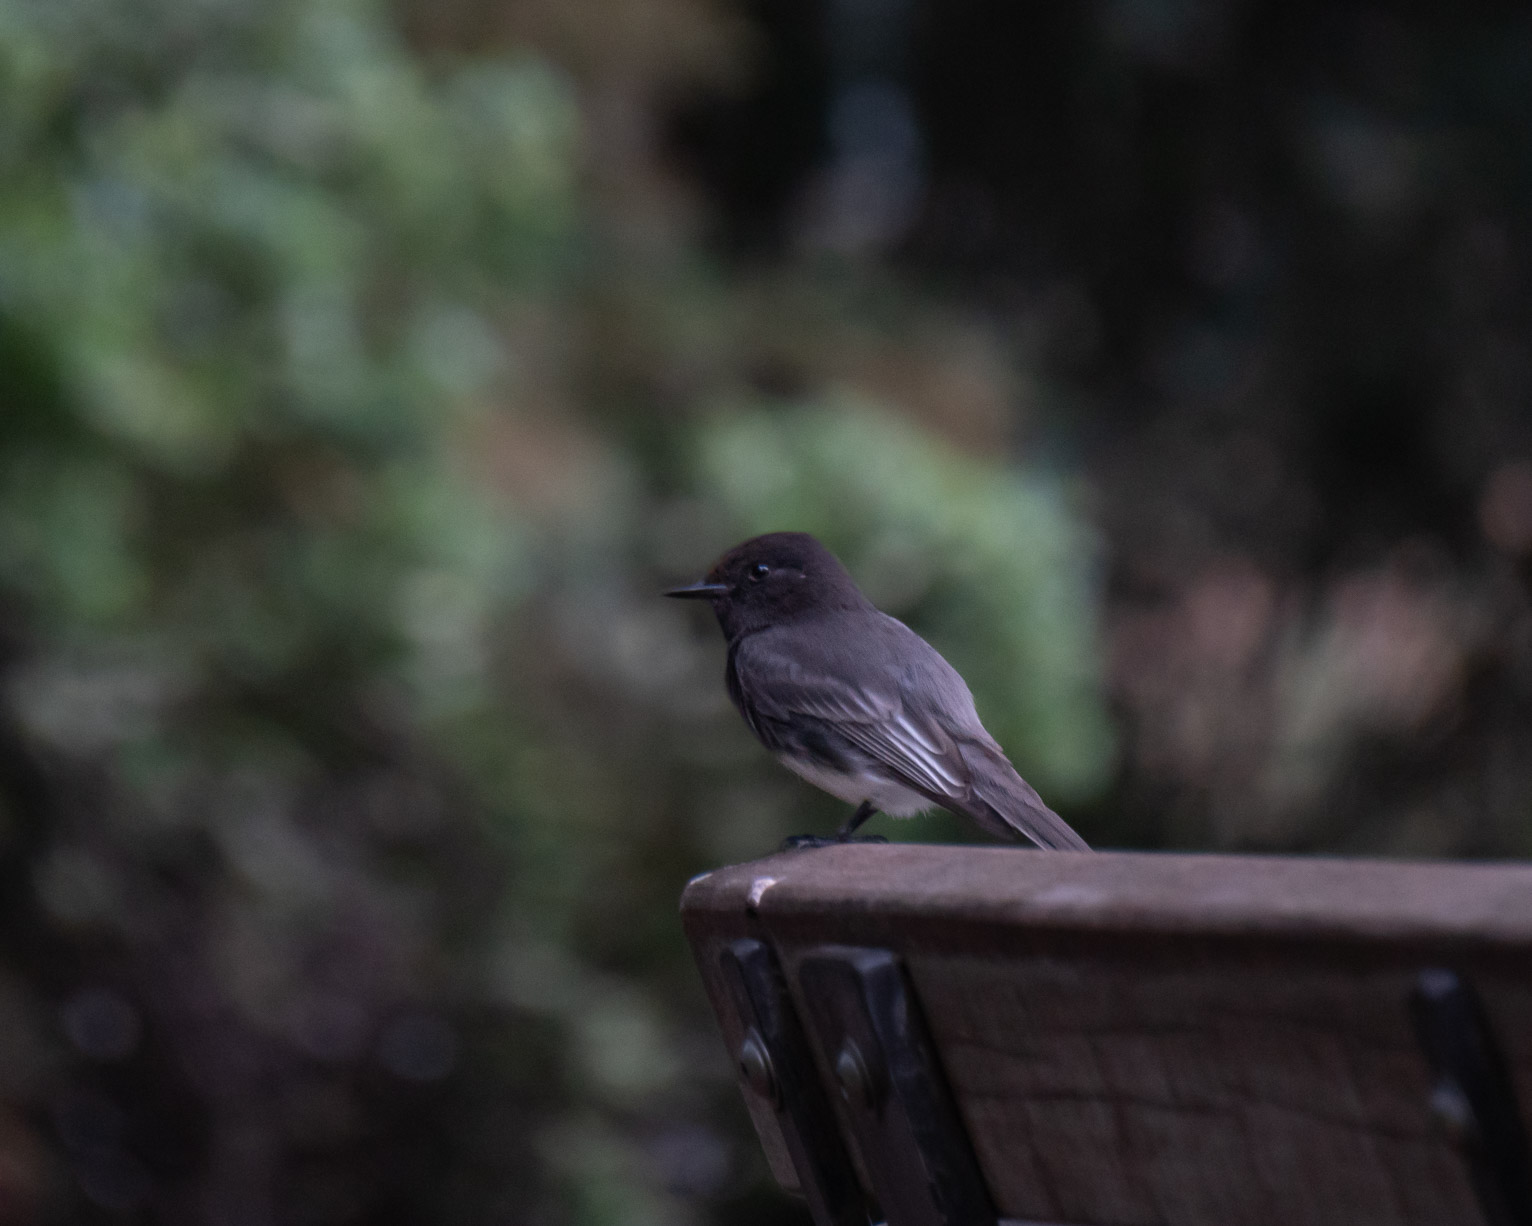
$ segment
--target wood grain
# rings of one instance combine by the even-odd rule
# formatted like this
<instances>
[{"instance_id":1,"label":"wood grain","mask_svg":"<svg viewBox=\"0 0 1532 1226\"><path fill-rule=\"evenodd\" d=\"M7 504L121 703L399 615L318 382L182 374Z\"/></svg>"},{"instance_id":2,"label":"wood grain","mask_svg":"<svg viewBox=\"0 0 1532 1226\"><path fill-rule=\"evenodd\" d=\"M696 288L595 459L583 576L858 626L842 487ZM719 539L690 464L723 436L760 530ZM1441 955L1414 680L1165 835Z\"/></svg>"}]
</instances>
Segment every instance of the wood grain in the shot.
<instances>
[{"instance_id":1,"label":"wood grain","mask_svg":"<svg viewBox=\"0 0 1532 1226\"><path fill-rule=\"evenodd\" d=\"M1426 965L1450 965L1474 981L1507 1054L1522 1103L1532 1098L1532 868L1512 865L1430 864L1217 856L1040 853L1004 848L857 845L794 853L715 872L690 884L683 900L684 922L716 1005L717 950L736 935L759 935L776 946L793 986L802 954L825 942L876 945L903 955L996 1203L1007 1218L1092 1226L1300 1226L1420 1226L1481 1221L1461 1159L1432 1124L1425 1105L1430 1078L1410 1028L1406 1002L1415 974ZM774 1171L788 1181L770 1119L755 1113ZM719 1015L732 1051L737 1041L724 1005Z\"/></svg>"}]
</instances>

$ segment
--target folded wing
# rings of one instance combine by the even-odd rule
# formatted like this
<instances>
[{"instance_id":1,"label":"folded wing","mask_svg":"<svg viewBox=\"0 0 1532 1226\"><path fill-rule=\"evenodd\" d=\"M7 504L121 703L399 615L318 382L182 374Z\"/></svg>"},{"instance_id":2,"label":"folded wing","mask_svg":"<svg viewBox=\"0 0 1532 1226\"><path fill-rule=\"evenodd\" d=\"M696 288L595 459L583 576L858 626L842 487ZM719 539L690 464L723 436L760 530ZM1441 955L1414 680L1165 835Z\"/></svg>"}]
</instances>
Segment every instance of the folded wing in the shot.
<instances>
[{"instance_id":1,"label":"folded wing","mask_svg":"<svg viewBox=\"0 0 1532 1226\"><path fill-rule=\"evenodd\" d=\"M1087 846L1015 771L998 745L981 726L966 686L939 654L897 621L887 620L918 646L916 667L902 674L886 673L868 678L864 660L857 672L861 685L850 685L833 658L804 660L800 642L793 656L774 650L769 632L740 641L730 664L730 687L748 721L769 746L782 736L777 730L809 718L887 771L894 779L938 804L966 816L994 835L1013 839L1019 834L1046 848L1084 850ZM911 659L911 647L905 642L900 657Z\"/></svg>"}]
</instances>

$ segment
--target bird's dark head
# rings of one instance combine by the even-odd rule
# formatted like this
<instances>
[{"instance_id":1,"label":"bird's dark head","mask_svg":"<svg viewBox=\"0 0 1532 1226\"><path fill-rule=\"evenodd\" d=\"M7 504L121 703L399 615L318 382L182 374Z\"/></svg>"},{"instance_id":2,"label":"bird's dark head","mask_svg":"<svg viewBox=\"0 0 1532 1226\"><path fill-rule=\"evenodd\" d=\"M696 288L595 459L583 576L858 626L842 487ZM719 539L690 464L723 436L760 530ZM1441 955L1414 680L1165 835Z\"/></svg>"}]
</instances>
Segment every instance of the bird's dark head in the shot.
<instances>
[{"instance_id":1,"label":"bird's dark head","mask_svg":"<svg viewBox=\"0 0 1532 1226\"><path fill-rule=\"evenodd\" d=\"M788 621L833 610L866 607L867 602L840 561L809 533L778 532L752 538L724 553L701 582L665 592L667 596L710 600L724 633L730 639Z\"/></svg>"}]
</instances>

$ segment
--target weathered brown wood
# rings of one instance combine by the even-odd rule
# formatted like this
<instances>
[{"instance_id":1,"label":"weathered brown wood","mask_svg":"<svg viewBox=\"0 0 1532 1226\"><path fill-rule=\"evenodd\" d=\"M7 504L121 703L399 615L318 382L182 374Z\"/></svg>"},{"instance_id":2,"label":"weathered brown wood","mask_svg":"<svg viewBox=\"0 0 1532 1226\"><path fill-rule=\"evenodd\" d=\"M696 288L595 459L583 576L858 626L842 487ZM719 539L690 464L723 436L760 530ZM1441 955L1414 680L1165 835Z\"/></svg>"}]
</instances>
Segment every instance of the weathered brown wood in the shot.
<instances>
[{"instance_id":1,"label":"weathered brown wood","mask_svg":"<svg viewBox=\"0 0 1532 1226\"><path fill-rule=\"evenodd\" d=\"M1411 1030L1405 1001L1420 968L1445 964L1472 978L1502 1043L1521 1103L1532 1103L1532 867L1209 856L1041 853L1009 848L854 845L791 853L705 875L690 883L682 903L685 925L713 1000L718 1004L717 950L736 935L758 935L776 946L795 991L797 963L824 942L880 946L903 956L993 1195L1005 1216L1036 1221L1124 1226L1301 1226L1433 1226L1481 1221L1462 1160L1428 1115L1430 1075ZM792 1184L768 1115L754 1114L777 1177ZM725 1009L720 1014L731 1052L740 1040Z\"/></svg>"}]
</instances>

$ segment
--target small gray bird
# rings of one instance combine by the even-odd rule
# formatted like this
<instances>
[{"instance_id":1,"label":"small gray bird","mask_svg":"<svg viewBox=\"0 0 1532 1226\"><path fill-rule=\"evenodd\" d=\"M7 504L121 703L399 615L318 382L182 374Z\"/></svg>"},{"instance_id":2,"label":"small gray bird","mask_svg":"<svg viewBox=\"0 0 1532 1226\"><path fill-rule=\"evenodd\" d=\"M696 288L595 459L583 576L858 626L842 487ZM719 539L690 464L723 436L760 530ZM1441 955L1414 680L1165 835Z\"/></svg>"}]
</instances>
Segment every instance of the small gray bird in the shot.
<instances>
[{"instance_id":1,"label":"small gray bird","mask_svg":"<svg viewBox=\"0 0 1532 1226\"><path fill-rule=\"evenodd\" d=\"M901 622L881 612L862 594L838 558L809 534L781 532L755 537L726 552L701 582L665 592L667 596L710 600L728 643L726 680L731 697L756 737L790 770L857 809L831 840L805 836L788 842L799 846L850 841L858 827L879 810L903 818L937 805L969 818L992 835L1013 839L1020 835L1049 850L1089 850L1088 845L1027 785L980 722L968 686L938 652Z\"/></svg>"}]
</instances>

